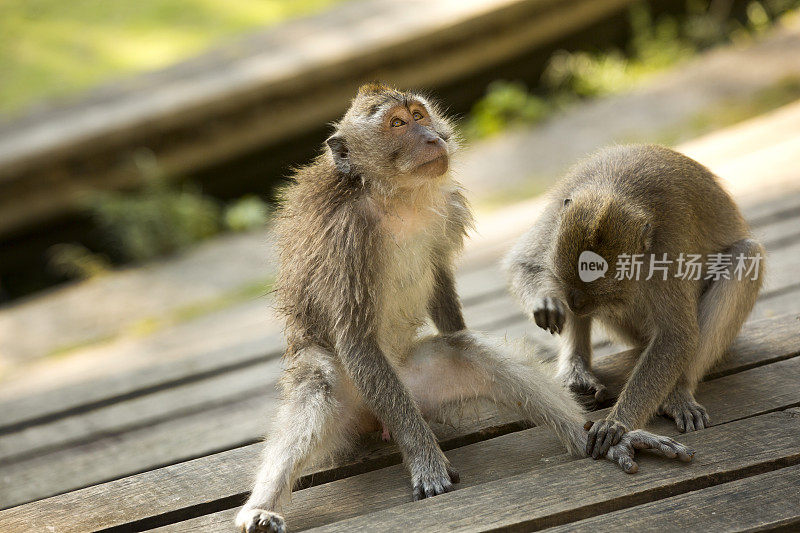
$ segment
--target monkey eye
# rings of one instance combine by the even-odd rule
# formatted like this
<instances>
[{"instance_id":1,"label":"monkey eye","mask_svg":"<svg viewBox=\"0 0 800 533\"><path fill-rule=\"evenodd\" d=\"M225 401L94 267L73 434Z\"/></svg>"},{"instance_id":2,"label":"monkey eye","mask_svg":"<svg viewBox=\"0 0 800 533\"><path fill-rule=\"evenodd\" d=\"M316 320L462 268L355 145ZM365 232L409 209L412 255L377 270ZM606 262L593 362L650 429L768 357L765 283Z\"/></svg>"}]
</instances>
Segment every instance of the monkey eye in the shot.
<instances>
[{"instance_id":1,"label":"monkey eye","mask_svg":"<svg viewBox=\"0 0 800 533\"><path fill-rule=\"evenodd\" d=\"M406 124L406 122L399 118L396 117L392 119L391 123L390 123L392 127L399 127Z\"/></svg>"},{"instance_id":2,"label":"monkey eye","mask_svg":"<svg viewBox=\"0 0 800 533\"><path fill-rule=\"evenodd\" d=\"M413 113L413 117L415 121L422 120L420 119L424 118L422 114L418 111L416 111Z\"/></svg>"}]
</instances>

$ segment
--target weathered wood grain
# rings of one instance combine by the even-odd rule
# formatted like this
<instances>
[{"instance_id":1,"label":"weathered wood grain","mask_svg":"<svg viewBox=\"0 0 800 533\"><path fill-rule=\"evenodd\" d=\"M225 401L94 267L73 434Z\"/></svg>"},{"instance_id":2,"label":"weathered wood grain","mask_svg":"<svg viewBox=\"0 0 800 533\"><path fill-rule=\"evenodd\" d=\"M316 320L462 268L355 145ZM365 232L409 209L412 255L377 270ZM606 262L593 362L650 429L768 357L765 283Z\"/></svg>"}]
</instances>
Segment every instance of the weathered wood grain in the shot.
<instances>
[{"instance_id":1,"label":"weathered wood grain","mask_svg":"<svg viewBox=\"0 0 800 533\"><path fill-rule=\"evenodd\" d=\"M456 452L470 454L482 482L462 475L462 487L451 493L420 502L410 502L410 496L388 502L377 487L383 487L389 477L397 477L390 469L352 477L335 483L354 489L347 496L331 494L322 501L307 499L302 490L294 494L292 506L286 515L290 525L295 524L294 530L303 530L317 521L327 524L312 531L484 531L497 529L527 531L565 523L628 507L670 495L679 494L800 462L800 439L795 435L800 427L800 416L783 411L713 427L677 438L699 451L690 465L639 454L640 471L635 475L626 475L607 462L588 459L572 460L567 455L557 455L537 463L530 452L531 447L539 448L538 439L533 436L539 427L502 438L531 434L529 438L507 447L490 450L494 454L512 454L516 459L528 461L528 467L515 474L505 473L490 481L479 464L495 456L484 455L484 442L448 453L454 463L465 470L467 457L454 458ZM234 519L232 510L162 527L155 531L221 531ZM360 509L361 514L341 521L341 509L357 512L351 504L355 494L356 499L363 498L369 505ZM309 505L305 515L294 511L296 502L301 499ZM308 493L317 491L322 487L311 487Z\"/></svg>"},{"instance_id":2,"label":"weathered wood grain","mask_svg":"<svg viewBox=\"0 0 800 533\"><path fill-rule=\"evenodd\" d=\"M547 533L587 532L617 530L622 531L671 531L694 532L723 531L762 531L793 527L794 531L800 530L800 466L796 465L782 469L676 496L548 529Z\"/></svg>"},{"instance_id":3,"label":"weathered wood grain","mask_svg":"<svg viewBox=\"0 0 800 533\"><path fill-rule=\"evenodd\" d=\"M0 434L11 429L19 429L35 423L44 423L74 414L81 414L110 404L124 401L188 382L202 380L223 373L258 364L269 358L278 356L283 348L282 336L273 334L249 343L220 350L95 381L89 386L82 384L15 399L0 402ZM492 247L477 260L480 267L468 264L462 266L457 280L459 293L469 317L470 308L505 294L505 280L495 261L512 245L510 241ZM756 234L766 242L772 242L779 247L786 242L781 240L792 234L793 219L800 225L800 195L794 194L743 208L744 213L753 223ZM770 250L769 272L783 272L782 280L772 282L777 290L800 290L793 275L796 270L796 261L784 268L783 253L777 252L779 248ZM495 328L508 316L486 316L495 321L475 323L471 318L467 321L471 327ZM774 316L783 312L767 307L760 316ZM518 319L517 306L509 306L510 315Z\"/></svg>"},{"instance_id":4,"label":"weathered wood grain","mask_svg":"<svg viewBox=\"0 0 800 533\"><path fill-rule=\"evenodd\" d=\"M258 461L259 445L252 445L59 496L0 512L0 527L5 519L19 523L41 514L59 522L72 519L70 527L64 526L58 531L84 531L96 527L110 527L137 520L146 525L152 525L238 504L249 487L253 470ZM293 529L314 526L406 502L410 498L407 476L394 446L379 446L374 440L366 451L356 456L350 464L343 464L334 472L324 469L312 473L315 486L296 492L288 512ZM455 448L447 454L462 476L462 488L514 475L569 459L563 454L563 448L545 428L538 428L497 436L489 440L491 430L477 436L473 434L491 423L478 421L459 432L443 437L444 449ZM800 358L794 358L723 377L701 384L697 397L710 411L713 424L721 424L800 404ZM667 434L677 433L674 424L658 417L651 425L652 430ZM226 510L205 520L225 522L233 511ZM325 483L330 480L372 469L358 477L359 481L352 485L351 478ZM141 506L142 494L148 495L149 505ZM592 416L599 417L608 411L600 411ZM736 390L735 403L729 392ZM360 492L369 486L368 495ZM396 466L373 470L391 464Z\"/></svg>"},{"instance_id":5,"label":"weathered wood grain","mask_svg":"<svg viewBox=\"0 0 800 533\"><path fill-rule=\"evenodd\" d=\"M112 404L143 396L188 382L199 382L221 374L260 364L279 355L283 349L283 340L280 335L272 334L256 341L216 352L156 366L93 382L91 386L82 384L0 403L0 434L72 415L81 414ZM789 196L744 209L746 215L756 216L755 233L766 242L778 247L770 250L768 293L800 290L794 274L799 266L800 246L794 246L785 251L781 248L796 242L792 240L794 221L800 225L800 195ZM505 280L496 263L496 259L510 246L510 242L495 247L482 257L479 269L466 263L461 269L457 282L469 325L478 329L497 329L505 325L510 318L519 319L518 305L501 305L489 309L481 308L496 299L505 299ZM777 308L766 303L756 308L757 316L774 316L793 309L788 306ZM554 340L545 334L534 332L537 338L552 345ZM65 440L75 440L74 436L65 436Z\"/></svg>"},{"instance_id":6,"label":"weathered wood grain","mask_svg":"<svg viewBox=\"0 0 800 533\"><path fill-rule=\"evenodd\" d=\"M16 440L15 445L5 448L33 455L39 447L54 449L56 443L80 432L88 425L96 441L55 450L51 455L43 455L55 468L34 459L0 467L0 487L9 493L6 505L15 504L139 471L256 441L267 427L267 415L275 404L275 373L264 381L263 392L251 398L241 393L242 388L221 388L228 378L224 374L207 383L191 384L184 387L195 392L184 394L183 388L169 389L154 396L118 404L78 417L61 427L58 420L50 426L30 428L24 432L2 436L0 440ZM786 317L768 328L760 324L747 326L737 342L738 347L721 367L723 371L733 371L772 360L794 354L797 350L792 318ZM605 379L618 372L603 365L632 365L631 353L626 356L597 360L597 373ZM197 409L191 403L202 398L207 386L211 397L220 396L216 405L209 399ZM541 335L541 331L519 316L521 329L533 335ZM229 423L225 432L217 431L219 421L213 417L224 417ZM258 389L259 372L254 371L248 382L255 382L254 390ZM610 381L611 388L618 388L621 382ZM153 443L146 447L139 445L140 441ZM176 415L162 417L160 411ZM772 345L768 350L763 349L767 343Z\"/></svg>"},{"instance_id":7,"label":"weathered wood grain","mask_svg":"<svg viewBox=\"0 0 800 533\"><path fill-rule=\"evenodd\" d=\"M265 382L263 394L238 398L234 401L175 418L170 418L36 457L0 466L0 505L6 507L166 465L256 442L269 428L270 413L274 412L276 397L273 383ZM747 325L731 354L715 372L724 374L782 359L797 353L797 339L800 334L800 323L789 316ZM633 353L596 359L596 371L602 379L607 380L612 390L618 388L623 380L612 377L624 375L634 362ZM535 330L534 325L524 322L523 327Z\"/></svg>"},{"instance_id":8,"label":"weathered wood grain","mask_svg":"<svg viewBox=\"0 0 800 533\"><path fill-rule=\"evenodd\" d=\"M227 354L229 366L208 369L201 365L194 374L183 380L178 377L171 387L160 386L142 389L124 401L110 401L106 406L102 400L96 405L70 414L68 410L58 410L63 404L54 397L47 397L54 412L42 420L28 420L27 424L16 418L24 408L17 410L14 402L5 403L6 411L15 413L8 416L5 431L0 430L0 460L8 461L15 458L29 457L124 431L172 417L176 417L242 400L246 396L274 390L280 366L278 359L285 343L280 335L265 336L265 346L272 345L274 351L247 359L245 349L253 354L263 353L263 349L249 345L231 355ZM467 295L481 290L473 280L467 287ZM477 279L492 278L485 268L477 273ZM166 376L178 366L182 372L189 369L181 365L171 365L165 371ZM477 326L482 326L479 315L471 314ZM123 383L113 379L114 387L124 387ZM68 404L71 392L77 389L70 389L66 394ZM468 314L471 307L468 300L465 309ZM108 392L102 383L98 389ZM142 372L133 374L142 378Z\"/></svg>"}]
</instances>

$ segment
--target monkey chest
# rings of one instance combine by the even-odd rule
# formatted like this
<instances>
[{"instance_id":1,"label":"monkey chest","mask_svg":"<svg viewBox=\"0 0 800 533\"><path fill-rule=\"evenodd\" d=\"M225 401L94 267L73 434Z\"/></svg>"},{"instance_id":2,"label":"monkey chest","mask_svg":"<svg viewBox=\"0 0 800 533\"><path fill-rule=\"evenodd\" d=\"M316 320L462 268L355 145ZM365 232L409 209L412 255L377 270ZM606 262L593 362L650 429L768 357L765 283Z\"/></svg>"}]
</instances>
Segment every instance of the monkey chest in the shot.
<instances>
[{"instance_id":1,"label":"monkey chest","mask_svg":"<svg viewBox=\"0 0 800 533\"><path fill-rule=\"evenodd\" d=\"M429 301L434 288L434 277L433 258L431 254L433 243L420 239L405 243L397 243L386 259L379 307L381 311L380 324L380 332L381 342L386 350L402 358L416 338L419 328L424 324Z\"/></svg>"}]
</instances>

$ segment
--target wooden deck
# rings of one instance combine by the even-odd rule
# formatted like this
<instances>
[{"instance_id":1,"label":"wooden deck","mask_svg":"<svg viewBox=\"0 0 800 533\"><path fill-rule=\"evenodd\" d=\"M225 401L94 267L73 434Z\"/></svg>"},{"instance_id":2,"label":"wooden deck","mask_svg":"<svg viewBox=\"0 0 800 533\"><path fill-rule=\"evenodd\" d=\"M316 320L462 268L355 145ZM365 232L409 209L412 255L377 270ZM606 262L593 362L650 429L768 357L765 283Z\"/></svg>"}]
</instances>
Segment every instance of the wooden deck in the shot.
<instances>
[{"instance_id":1,"label":"wooden deck","mask_svg":"<svg viewBox=\"0 0 800 533\"><path fill-rule=\"evenodd\" d=\"M691 531L800 529L800 195L793 194L744 209L756 233L768 249L768 283L728 358L703 381L697 395L712 416L712 428L681 436L671 421L656 417L649 429L674 436L698 450L694 463L684 464L642 456L638 475L626 475L608 462L568 457L549 431L489 413L458 428L436 426L443 449L462 476L456 492L412 503L409 481L396 448L368 435L356 455L336 465L318 465L306 473L285 514L291 531L462 531L555 529L560 530L676 530ZM173 362L86 386L38 394L0 405L0 532L156 531L232 531L235 510L245 499L260 452L259 437L267 430L276 399L274 383L280 368L281 338L277 335L259 356L237 353ZM501 243L482 259L464 266L458 280L469 326L512 338L527 336L552 345L552 339L528 322L506 292L495 261L508 243ZM630 353L607 357L620 349L598 337L596 368L602 380L616 391L634 361Z\"/></svg>"}]
</instances>

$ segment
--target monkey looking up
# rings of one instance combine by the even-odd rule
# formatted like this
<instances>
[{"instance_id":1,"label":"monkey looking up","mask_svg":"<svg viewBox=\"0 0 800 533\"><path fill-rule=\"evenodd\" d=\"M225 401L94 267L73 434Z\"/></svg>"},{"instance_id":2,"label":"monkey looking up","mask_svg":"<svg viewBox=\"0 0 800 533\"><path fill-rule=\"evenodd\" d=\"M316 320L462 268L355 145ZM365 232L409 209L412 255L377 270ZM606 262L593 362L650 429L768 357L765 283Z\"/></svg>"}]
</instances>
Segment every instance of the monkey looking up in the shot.
<instances>
[{"instance_id":1,"label":"monkey looking up","mask_svg":"<svg viewBox=\"0 0 800 533\"><path fill-rule=\"evenodd\" d=\"M462 191L449 174L451 158L457 147L451 125L428 98L375 83L362 86L319 157L294 175L294 183L286 189L276 227L280 264L276 288L277 304L286 321L287 348L281 385L283 396L251 496L235 519L242 531L286 531L278 506L289 497L295 478L318 457L330 456L346 448L358 434L383 427L396 443L410 474L414 500L451 491L458 479L425 419L438 420L486 398L532 422L549 426L572 454L583 455L586 444L585 413L557 381L509 350L504 344L466 330L454 282L453 261L473 220ZM635 472L634 449L651 448L670 458L691 459L692 451L666 437L631 431L606 456L628 472ZM429 316L440 334L420 339L419 331Z\"/></svg>"},{"instance_id":2,"label":"monkey looking up","mask_svg":"<svg viewBox=\"0 0 800 533\"><path fill-rule=\"evenodd\" d=\"M607 419L591 429L585 451L597 459L626 431L644 424L657 410L673 418L681 432L704 428L710 421L705 409L694 400L693 392L700 378L724 355L754 304L763 279L763 247L753 239L739 210L711 172L693 160L667 148L653 145L614 146L600 151L575 166L550 194L550 201L532 229L520 239L506 259L512 290L539 327L561 335L558 376L575 393L602 402L607 390L591 372L591 323L596 320L622 341L642 350L638 361ZM580 264L591 251L609 264L609 273L596 279L581 280ZM691 259L719 258L719 264L687 275ZM614 265L634 267L636 258L648 258L635 278L631 268L621 276L613 272ZM747 276L735 275L741 258L747 260Z\"/></svg>"}]
</instances>

